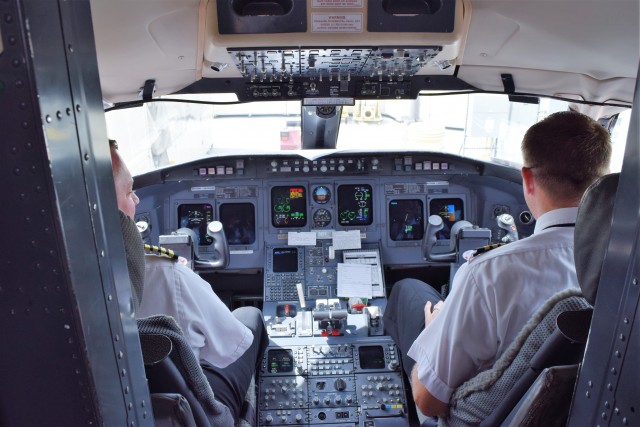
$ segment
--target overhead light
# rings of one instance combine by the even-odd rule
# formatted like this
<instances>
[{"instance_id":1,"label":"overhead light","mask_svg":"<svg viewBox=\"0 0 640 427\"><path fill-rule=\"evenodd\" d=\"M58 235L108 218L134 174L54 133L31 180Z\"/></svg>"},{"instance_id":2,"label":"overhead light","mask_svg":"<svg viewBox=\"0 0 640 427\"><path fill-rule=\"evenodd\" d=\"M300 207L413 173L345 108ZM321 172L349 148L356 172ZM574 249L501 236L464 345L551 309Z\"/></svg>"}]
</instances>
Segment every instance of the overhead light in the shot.
<instances>
[{"instance_id":1,"label":"overhead light","mask_svg":"<svg viewBox=\"0 0 640 427\"><path fill-rule=\"evenodd\" d=\"M228 63L218 62L213 62L210 67L213 71L218 72L222 71L223 70L228 67Z\"/></svg>"}]
</instances>

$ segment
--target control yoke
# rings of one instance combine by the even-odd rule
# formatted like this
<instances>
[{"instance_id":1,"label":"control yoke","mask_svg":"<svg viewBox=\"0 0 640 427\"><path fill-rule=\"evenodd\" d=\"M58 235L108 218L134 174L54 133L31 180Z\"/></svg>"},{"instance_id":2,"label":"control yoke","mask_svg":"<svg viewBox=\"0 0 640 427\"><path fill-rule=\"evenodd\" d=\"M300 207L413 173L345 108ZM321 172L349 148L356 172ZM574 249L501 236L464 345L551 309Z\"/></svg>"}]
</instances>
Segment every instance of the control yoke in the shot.
<instances>
[{"instance_id":1,"label":"control yoke","mask_svg":"<svg viewBox=\"0 0 640 427\"><path fill-rule=\"evenodd\" d=\"M228 244L224 232L222 223L218 221L211 221L207 227L207 233L213 240L212 246L214 254L214 258L210 260L200 259L197 252L194 262L196 267L211 269L223 269L228 266L230 259L230 254Z\"/></svg>"},{"instance_id":2,"label":"control yoke","mask_svg":"<svg viewBox=\"0 0 640 427\"><path fill-rule=\"evenodd\" d=\"M519 238L513 217L509 214L504 213L496 217L497 223L500 228L505 230L507 233L501 240L505 243L513 242L518 240Z\"/></svg>"},{"instance_id":3,"label":"control yoke","mask_svg":"<svg viewBox=\"0 0 640 427\"><path fill-rule=\"evenodd\" d=\"M441 216L437 215L431 215L428 219L422 246L423 255L426 260L435 261L444 261L455 262L457 257L457 238L460 231L467 228L473 228L473 225L467 221L458 221L451 227L449 247L443 246L437 246L437 233L443 229L443 220Z\"/></svg>"},{"instance_id":4,"label":"control yoke","mask_svg":"<svg viewBox=\"0 0 640 427\"><path fill-rule=\"evenodd\" d=\"M143 240L147 238L150 234L150 227L148 222L146 221L141 220L137 222L136 221L136 226Z\"/></svg>"},{"instance_id":5,"label":"control yoke","mask_svg":"<svg viewBox=\"0 0 640 427\"><path fill-rule=\"evenodd\" d=\"M213 239L212 246L214 256L213 259L204 259L200 256L197 236L194 230L185 227L179 228L176 232L169 236L160 236L160 245L167 247L174 246L169 243L179 243L183 249L173 248L178 254L183 255L193 262L193 267L204 269L223 269L228 266L230 259L229 250L222 223L218 221L213 221L207 225L207 234ZM189 254L184 253L184 248L185 244L188 248Z\"/></svg>"}]
</instances>

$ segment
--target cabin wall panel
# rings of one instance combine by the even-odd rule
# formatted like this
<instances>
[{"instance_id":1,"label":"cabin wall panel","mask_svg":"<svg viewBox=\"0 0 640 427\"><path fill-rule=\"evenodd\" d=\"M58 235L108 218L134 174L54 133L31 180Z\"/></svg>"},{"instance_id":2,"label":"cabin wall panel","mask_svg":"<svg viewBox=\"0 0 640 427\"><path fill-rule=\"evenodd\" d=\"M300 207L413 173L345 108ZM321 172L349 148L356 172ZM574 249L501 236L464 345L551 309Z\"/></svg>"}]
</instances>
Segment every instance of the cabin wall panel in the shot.
<instances>
[{"instance_id":1,"label":"cabin wall panel","mask_svg":"<svg viewBox=\"0 0 640 427\"><path fill-rule=\"evenodd\" d=\"M4 227L2 241L6 252L0 264L0 366L0 425L152 425L152 418L131 300L131 293L115 202L88 1L56 2L28 0L0 2L0 30L3 48L0 59L0 177L3 187L0 214Z\"/></svg>"}]
</instances>

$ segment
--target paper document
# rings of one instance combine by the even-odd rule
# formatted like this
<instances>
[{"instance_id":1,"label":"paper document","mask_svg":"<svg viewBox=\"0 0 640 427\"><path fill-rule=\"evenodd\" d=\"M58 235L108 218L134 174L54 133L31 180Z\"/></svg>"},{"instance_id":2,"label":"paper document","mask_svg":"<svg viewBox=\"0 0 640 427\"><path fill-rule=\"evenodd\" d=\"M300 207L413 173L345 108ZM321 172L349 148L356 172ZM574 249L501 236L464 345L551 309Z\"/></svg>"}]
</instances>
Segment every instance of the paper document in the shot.
<instances>
[{"instance_id":1,"label":"paper document","mask_svg":"<svg viewBox=\"0 0 640 427\"><path fill-rule=\"evenodd\" d=\"M380 259L378 250L374 249L369 250L365 249L360 250L343 251L343 261L347 264L371 265L371 274L372 296L375 297L384 297L385 293Z\"/></svg>"},{"instance_id":2,"label":"paper document","mask_svg":"<svg viewBox=\"0 0 640 427\"><path fill-rule=\"evenodd\" d=\"M352 230L350 231L334 231L332 236L334 249L337 250L353 249L357 249L361 248L360 230Z\"/></svg>"},{"instance_id":3,"label":"paper document","mask_svg":"<svg viewBox=\"0 0 640 427\"><path fill-rule=\"evenodd\" d=\"M288 245L293 246L315 246L316 242L316 232L288 232Z\"/></svg>"},{"instance_id":4,"label":"paper document","mask_svg":"<svg viewBox=\"0 0 640 427\"><path fill-rule=\"evenodd\" d=\"M371 265L363 264L352 264L338 263L337 268L337 287L338 297L351 297L372 298Z\"/></svg>"}]
</instances>

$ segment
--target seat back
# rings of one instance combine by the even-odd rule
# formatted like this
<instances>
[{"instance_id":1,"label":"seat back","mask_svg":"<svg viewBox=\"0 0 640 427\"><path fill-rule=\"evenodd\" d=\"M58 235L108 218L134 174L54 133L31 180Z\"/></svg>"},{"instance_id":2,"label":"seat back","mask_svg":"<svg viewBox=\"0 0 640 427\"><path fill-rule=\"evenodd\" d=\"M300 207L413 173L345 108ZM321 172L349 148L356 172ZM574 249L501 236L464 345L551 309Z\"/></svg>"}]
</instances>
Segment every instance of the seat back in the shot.
<instances>
[{"instance_id":1,"label":"seat back","mask_svg":"<svg viewBox=\"0 0 640 427\"><path fill-rule=\"evenodd\" d=\"M230 411L225 405L216 400L213 392L193 352L174 319L168 316L159 315L137 320L145 366L145 369L149 383L150 393L176 393L182 395L189 404L195 423L198 427L221 426L234 426L234 421Z\"/></svg>"},{"instance_id":2,"label":"seat back","mask_svg":"<svg viewBox=\"0 0 640 427\"><path fill-rule=\"evenodd\" d=\"M524 327L514 341L490 369L480 373L459 387L452 396L450 410L447 418L442 420L443 424L453 426L480 425L499 425L535 380L541 370L551 363L556 363L558 359L547 356L551 354L559 354L566 357L566 363L574 363L582 348L573 348L574 344L556 331L556 319L560 313L587 309L591 307L576 289L569 289L558 293L545 302L537 312Z\"/></svg>"},{"instance_id":3,"label":"seat back","mask_svg":"<svg viewBox=\"0 0 640 427\"><path fill-rule=\"evenodd\" d=\"M139 307L142 298L144 283L145 272L144 253L144 244L137 227L133 220L122 211L118 211L124 246L129 276L132 288L132 295L135 307Z\"/></svg>"},{"instance_id":4,"label":"seat back","mask_svg":"<svg viewBox=\"0 0 640 427\"><path fill-rule=\"evenodd\" d=\"M574 255L577 277L584 296L590 304L594 304L602 268L608 245L613 215L613 208L619 180L619 172L602 177L587 189L581 201L575 228L575 248Z\"/></svg>"},{"instance_id":5,"label":"seat back","mask_svg":"<svg viewBox=\"0 0 640 427\"><path fill-rule=\"evenodd\" d=\"M214 426L231 426L233 422L229 409L215 399L212 391L193 352L174 319L168 316L159 315L137 320L138 329L146 374L151 395L156 425L172 425L205 427ZM144 245L138 229L133 220L120 210L119 215L133 298L136 309L140 304L143 293L145 274L145 258Z\"/></svg>"}]
</instances>

